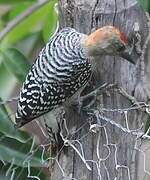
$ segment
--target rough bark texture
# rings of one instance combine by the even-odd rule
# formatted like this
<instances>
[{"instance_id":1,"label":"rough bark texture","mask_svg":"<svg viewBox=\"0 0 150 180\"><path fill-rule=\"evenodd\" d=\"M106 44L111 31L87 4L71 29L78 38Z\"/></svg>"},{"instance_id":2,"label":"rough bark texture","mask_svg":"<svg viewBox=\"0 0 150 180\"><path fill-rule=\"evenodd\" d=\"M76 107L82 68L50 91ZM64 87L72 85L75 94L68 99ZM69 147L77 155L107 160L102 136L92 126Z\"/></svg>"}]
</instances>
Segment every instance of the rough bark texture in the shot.
<instances>
[{"instance_id":1,"label":"rough bark texture","mask_svg":"<svg viewBox=\"0 0 150 180\"><path fill-rule=\"evenodd\" d=\"M113 25L123 30L130 41L133 35L133 26L135 22L138 22L140 26L140 32L142 36L142 40L144 41L147 35L147 20L144 12L138 4L136 0L59 0L60 16L60 27L73 27L80 32L88 34L92 31L104 25ZM116 176L120 180L128 180L129 178L128 172L126 168L117 168L116 164L120 165L124 165L128 167L130 171L130 176L132 180L141 179L137 172L138 172L138 163L139 155L138 151L134 150L135 142L135 138L122 132L119 128L115 127L108 123L106 127L108 138L107 140L103 127L100 132L100 141L99 152L101 158L106 158L109 148L110 152L108 158L104 161L101 160L100 173L102 180L108 180L106 179L114 180ZM94 162L88 162L93 171L89 171L77 153L70 147L67 148L67 153L62 151L59 158L59 162L65 173L64 176L56 162L51 180L59 180L73 178L80 180L98 180L98 173L95 162L98 161L96 150L98 133L89 133L89 125L88 123L76 133L73 139L77 139L81 138L80 142L81 142L85 155L85 159L92 160ZM124 88L130 95L135 96L138 101L147 101L147 96L143 88L140 72L140 64L138 59L135 66L124 60L119 60L119 57L106 57L101 59L96 71L93 76L92 82L89 86L93 88L101 86L104 82L116 84ZM97 106L101 106L107 108L121 108L130 107L132 104L130 100L116 92L111 91L109 96L104 94L100 97ZM79 129L86 121L87 123L88 116L84 113L77 114L76 111L70 108L67 113L67 122L70 133L75 129ZM141 125L147 119L147 115L141 111L132 111L127 114L129 126L130 129L138 129ZM106 113L107 117L114 120L125 127L125 119L123 113ZM149 65L148 58L148 52L145 58L146 70L145 75L148 79L150 73L148 70ZM115 150L117 150L117 156L115 156ZM116 161L115 157L117 157L117 164ZM75 146L79 149L79 146ZM144 166L144 164L139 166Z\"/></svg>"}]
</instances>

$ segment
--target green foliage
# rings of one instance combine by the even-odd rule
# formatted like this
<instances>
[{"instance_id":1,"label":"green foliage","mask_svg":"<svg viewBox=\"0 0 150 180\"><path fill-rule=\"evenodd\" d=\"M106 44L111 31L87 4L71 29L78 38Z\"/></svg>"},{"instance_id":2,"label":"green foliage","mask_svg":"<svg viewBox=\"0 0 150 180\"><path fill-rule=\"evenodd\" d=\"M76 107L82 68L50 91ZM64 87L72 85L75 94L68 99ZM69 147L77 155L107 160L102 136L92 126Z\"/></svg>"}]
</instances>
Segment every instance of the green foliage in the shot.
<instances>
[{"instance_id":1,"label":"green foliage","mask_svg":"<svg viewBox=\"0 0 150 180\"><path fill-rule=\"evenodd\" d=\"M3 62L1 62L0 65L0 97L3 97L3 99L7 99L11 96L10 95L13 91L15 87L16 81L15 77L13 76L12 75L6 68Z\"/></svg>"},{"instance_id":2,"label":"green foliage","mask_svg":"<svg viewBox=\"0 0 150 180\"><path fill-rule=\"evenodd\" d=\"M53 34L55 31L57 27L58 21L58 19L57 12L53 10L57 7L55 7L56 5L56 1L53 1L50 5L49 7L50 13L48 14L46 22L43 28L42 34L43 34L44 41L46 42L48 41L50 36L53 35ZM53 26L50 25L53 24Z\"/></svg>"},{"instance_id":3,"label":"green foliage","mask_svg":"<svg viewBox=\"0 0 150 180\"><path fill-rule=\"evenodd\" d=\"M9 60L8 59L8 55L5 54L7 48L16 48L20 51L26 56L28 60L33 59L33 54L36 49L37 48L43 46L44 43L47 42L51 35L55 32L58 20L58 16L54 8L57 1L58 0L51 0L50 2L39 8L28 16L13 28L3 39L0 44L0 76L3 77L0 81L0 85L2 85L2 91L0 91L0 96L2 96L5 100L9 97L12 92L12 90L9 91L5 93L3 93L6 86L7 87L10 83L13 90L14 85L15 87L16 82L9 72L10 72L10 64L7 68L6 66L7 62L5 62L5 59ZM0 29L4 29L7 23L13 20L26 10L32 6L35 1L30 0L26 1L18 0L12 2L12 0L9 1L7 0L6 3L8 2L11 5L9 11L2 15L0 19ZM17 72L13 71L15 75L18 79ZM13 61L17 62L18 57ZM18 80L23 79L24 78L18 78L20 79ZM1 3L4 2L5 1L1 1ZM3 56L2 54L1 52L3 52ZM12 69L11 67L11 71L12 73Z\"/></svg>"},{"instance_id":4,"label":"green foliage","mask_svg":"<svg viewBox=\"0 0 150 180\"><path fill-rule=\"evenodd\" d=\"M47 166L47 162L42 162L42 149L41 149L34 144L33 138L26 133L22 131L18 130L15 129L13 124L7 111L6 107L3 105L1 105L0 108L0 124L1 122L0 131L0 160L2 160L7 164L11 164L13 160L13 166L14 166L18 168L20 167L25 168L29 167L27 166L34 167L45 167ZM47 157L45 153L43 158L46 159ZM0 176L2 176L2 173L0 173ZM0 100L1 102L3 101L1 100ZM26 169L22 170L25 171L25 170Z\"/></svg>"},{"instance_id":5,"label":"green foliage","mask_svg":"<svg viewBox=\"0 0 150 180\"><path fill-rule=\"evenodd\" d=\"M0 105L0 122L1 124L0 129L0 133L2 133L7 136L15 139L21 142L26 142L26 141L30 136L27 134L21 131L17 131L14 127L13 123L9 115L8 114L6 107L4 105ZM2 102L2 100L0 97L0 102Z\"/></svg>"},{"instance_id":6,"label":"green foliage","mask_svg":"<svg viewBox=\"0 0 150 180\"><path fill-rule=\"evenodd\" d=\"M0 0L0 4L10 4L8 5L13 4L23 2L24 0ZM27 1L36 2L38 0L26 0Z\"/></svg>"},{"instance_id":7,"label":"green foliage","mask_svg":"<svg viewBox=\"0 0 150 180\"><path fill-rule=\"evenodd\" d=\"M33 153L29 151L31 147L31 141L30 141L27 143L22 143L14 139L10 139L9 137L6 137L1 141L0 146L0 150L1 158L8 162L11 162L13 158L14 160L14 165L16 165L22 167L27 167L28 165L28 161L30 164L30 166L35 167L40 167L48 165L46 163L42 163L41 158L42 157L40 157L42 153L40 149L37 150L33 156L32 154ZM30 158L30 152L31 154L32 156Z\"/></svg>"},{"instance_id":8,"label":"green foliage","mask_svg":"<svg viewBox=\"0 0 150 180\"><path fill-rule=\"evenodd\" d=\"M36 31L38 32L31 33L24 37L23 39L19 41L15 44L16 48L17 49L23 54L27 57L30 57L31 54L31 57L33 53L36 49L38 45L39 44L43 42L40 32L41 31Z\"/></svg>"},{"instance_id":9,"label":"green foliage","mask_svg":"<svg viewBox=\"0 0 150 180\"><path fill-rule=\"evenodd\" d=\"M50 3L46 5L34 12L30 15L24 20L18 24L15 28L11 30L3 41L2 40L1 47L8 47L10 43L15 43L15 42L20 40L24 37L30 33L39 31L40 30L42 31L41 27L45 26L45 23L47 23L47 18L48 18L50 13L49 8L51 8L51 3ZM16 7L12 8L13 13L12 14L10 10L9 17L11 20L12 18L12 16L18 16L18 11L15 9L21 7L15 6ZM51 21L51 18L48 20ZM24 7L24 2L23 5ZM16 15L15 13L16 11ZM23 9L24 11L24 8Z\"/></svg>"},{"instance_id":10,"label":"green foliage","mask_svg":"<svg viewBox=\"0 0 150 180\"><path fill-rule=\"evenodd\" d=\"M0 179L3 180L10 180L12 176L14 180L33 180L33 178L27 178L28 174L28 168L17 167L17 168L13 166L13 169L13 170L12 170L9 171L10 166L11 168L11 163L9 163L6 165L4 165L1 161L0 164ZM43 172L42 174L42 170L37 169L39 168L33 168L33 166L30 172L31 177L32 176L36 176L35 175L39 177L42 180L46 180L46 176ZM13 171L14 170L14 172L15 172L13 177Z\"/></svg>"},{"instance_id":11,"label":"green foliage","mask_svg":"<svg viewBox=\"0 0 150 180\"><path fill-rule=\"evenodd\" d=\"M147 12L150 12L150 0L139 0L140 3Z\"/></svg>"},{"instance_id":12,"label":"green foliage","mask_svg":"<svg viewBox=\"0 0 150 180\"><path fill-rule=\"evenodd\" d=\"M0 152L1 158L7 162L11 162L13 158L14 160L13 164L22 167L28 167L28 162L29 162L31 167L43 167L47 165L47 163L43 163L41 159L42 152L41 149L34 149L31 151L35 150L35 154L32 154L32 152L30 152L30 149L32 145L32 141L31 140L26 143L22 143L12 138L10 139L9 137L5 137L2 141L1 139L0 148ZM2 138L2 135L1 136Z\"/></svg>"},{"instance_id":13,"label":"green foliage","mask_svg":"<svg viewBox=\"0 0 150 180\"><path fill-rule=\"evenodd\" d=\"M12 71L12 73L18 80L19 81L22 83L24 82L25 78L26 75L30 67L30 66L25 56L20 52L16 49L12 48L9 48L2 52L2 53L4 57L4 63L6 67L7 69L8 67L8 71L9 69L11 73Z\"/></svg>"},{"instance_id":14,"label":"green foliage","mask_svg":"<svg viewBox=\"0 0 150 180\"><path fill-rule=\"evenodd\" d=\"M47 42L56 30L58 22L58 16L56 10L55 12L57 0L52 0L31 13L13 27L0 41L0 89L0 101L9 99L9 98L16 90L16 85L22 84L28 71L30 67L31 61L35 59L37 54L39 53L39 49ZM43 162L42 159L47 159L46 152L43 158L43 150L38 147L33 140L32 136L20 130L16 130L13 123L14 115L10 108L0 104L0 124L1 122L0 131L0 179L11 179L13 170L14 167L15 171L13 179L28 179L29 173L34 176L35 175L43 180L45 180L46 176L40 169L47 166L47 162ZM27 10L36 3L40 2L36 0L0 0L0 6L5 4L9 5L9 9L3 13L0 18L0 35L6 27L8 23L17 19L23 12Z\"/></svg>"}]
</instances>

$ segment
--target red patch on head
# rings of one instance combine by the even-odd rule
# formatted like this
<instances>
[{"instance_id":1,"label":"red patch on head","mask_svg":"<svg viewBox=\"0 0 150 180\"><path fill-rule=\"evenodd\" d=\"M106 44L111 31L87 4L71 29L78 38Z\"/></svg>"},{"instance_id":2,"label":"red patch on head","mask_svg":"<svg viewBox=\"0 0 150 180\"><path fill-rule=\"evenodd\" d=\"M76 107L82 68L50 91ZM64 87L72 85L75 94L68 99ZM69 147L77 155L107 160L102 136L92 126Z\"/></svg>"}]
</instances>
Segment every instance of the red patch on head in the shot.
<instances>
[{"instance_id":1,"label":"red patch on head","mask_svg":"<svg viewBox=\"0 0 150 180\"><path fill-rule=\"evenodd\" d=\"M127 45L128 43L128 41L126 37L123 32L124 31L119 30L119 32L121 40L123 40Z\"/></svg>"},{"instance_id":2,"label":"red patch on head","mask_svg":"<svg viewBox=\"0 0 150 180\"><path fill-rule=\"evenodd\" d=\"M126 37L123 32L124 31L122 31L117 28L113 26L105 26L101 28L92 33L88 36L86 44L87 43L88 45L92 45L94 46L98 44L96 43L100 43L100 40L108 40L112 38L112 37L119 36L122 41L126 44L128 44L128 41Z\"/></svg>"}]
</instances>

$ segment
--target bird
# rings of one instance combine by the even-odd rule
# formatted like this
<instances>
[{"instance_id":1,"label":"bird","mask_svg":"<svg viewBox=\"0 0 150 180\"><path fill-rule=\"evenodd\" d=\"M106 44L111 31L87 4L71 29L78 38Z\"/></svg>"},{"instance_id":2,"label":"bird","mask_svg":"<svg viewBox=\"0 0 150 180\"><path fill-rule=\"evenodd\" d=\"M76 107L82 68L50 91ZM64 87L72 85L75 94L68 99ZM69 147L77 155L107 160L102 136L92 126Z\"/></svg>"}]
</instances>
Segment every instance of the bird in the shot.
<instances>
[{"instance_id":1,"label":"bird","mask_svg":"<svg viewBox=\"0 0 150 180\"><path fill-rule=\"evenodd\" d=\"M89 35L78 32L74 29L69 27L61 30L53 36L41 51L35 60L28 73L21 89L16 111L15 118L15 127L19 128L30 122L35 119L45 114L50 113L58 109L62 106L78 96L86 86L90 79L98 63L102 57L107 55L112 56L118 56L122 57L131 63L135 63L131 57L129 50L129 44L127 39L124 33L119 29L113 26L104 26Z\"/></svg>"}]
</instances>

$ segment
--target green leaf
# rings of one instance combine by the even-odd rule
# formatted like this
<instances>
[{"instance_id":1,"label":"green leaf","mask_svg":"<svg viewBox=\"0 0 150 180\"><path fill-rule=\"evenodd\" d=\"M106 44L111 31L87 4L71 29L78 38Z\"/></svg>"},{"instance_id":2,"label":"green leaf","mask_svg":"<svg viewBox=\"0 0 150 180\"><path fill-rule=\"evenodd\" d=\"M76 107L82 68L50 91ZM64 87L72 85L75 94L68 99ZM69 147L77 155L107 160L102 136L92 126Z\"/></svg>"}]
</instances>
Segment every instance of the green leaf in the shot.
<instances>
[{"instance_id":1,"label":"green leaf","mask_svg":"<svg viewBox=\"0 0 150 180\"><path fill-rule=\"evenodd\" d=\"M0 0L0 4L11 4L23 2L24 0ZM38 0L26 0L27 1L36 2Z\"/></svg>"},{"instance_id":2,"label":"green leaf","mask_svg":"<svg viewBox=\"0 0 150 180\"><path fill-rule=\"evenodd\" d=\"M0 151L0 155L3 160L9 162L10 164L13 160L13 164L14 164L21 167L28 167L28 162L29 162L31 167L46 167L47 165L47 163L46 162L42 162L42 157L41 159L42 154L42 150L38 148L35 146L30 152L30 150L32 146L32 142L30 139L30 142L26 143L22 143L14 139L7 137L5 137L1 136ZM44 159L47 158L46 153Z\"/></svg>"},{"instance_id":3,"label":"green leaf","mask_svg":"<svg viewBox=\"0 0 150 180\"><path fill-rule=\"evenodd\" d=\"M43 32L42 30L43 34L44 40L46 43L54 33L56 30L58 22L58 15L55 9L56 9L55 4L56 6L57 0L53 0L55 1L51 1L51 3L49 7L49 13L47 17L47 24L46 22L43 28Z\"/></svg>"},{"instance_id":4,"label":"green leaf","mask_svg":"<svg viewBox=\"0 0 150 180\"><path fill-rule=\"evenodd\" d=\"M18 41L27 35L28 33L40 31L45 23L47 23L47 17L49 13L49 7L51 4L51 2L47 4L40 8L36 11L34 12L20 23L14 28L10 31L1 43L1 48L5 48L9 46L10 48L10 44L14 43Z\"/></svg>"},{"instance_id":5,"label":"green leaf","mask_svg":"<svg viewBox=\"0 0 150 180\"><path fill-rule=\"evenodd\" d=\"M150 0L139 0L140 3L146 11L150 12Z\"/></svg>"},{"instance_id":6,"label":"green leaf","mask_svg":"<svg viewBox=\"0 0 150 180\"><path fill-rule=\"evenodd\" d=\"M19 82L23 83L25 79L26 75L29 70L30 66L25 56L20 52L16 49L12 48L8 48L8 49L2 51L2 53L4 57L4 63L6 67L7 67L9 71L10 70L19 81Z\"/></svg>"},{"instance_id":7,"label":"green leaf","mask_svg":"<svg viewBox=\"0 0 150 180\"><path fill-rule=\"evenodd\" d=\"M9 137L19 140L21 142L25 143L30 136L26 133L22 131L18 130L17 131L14 127L14 125L11 119L10 120L10 115L8 115L8 113L4 105L0 105L0 125L1 123L0 128L0 132L4 134ZM0 97L0 102L2 102L2 100Z\"/></svg>"},{"instance_id":8,"label":"green leaf","mask_svg":"<svg viewBox=\"0 0 150 180\"><path fill-rule=\"evenodd\" d=\"M37 47L38 46L42 44L43 46L43 41L41 39L41 32L36 32L28 34L25 38L24 38L20 41L16 43L15 47L27 57L29 57Z\"/></svg>"},{"instance_id":9,"label":"green leaf","mask_svg":"<svg viewBox=\"0 0 150 180\"><path fill-rule=\"evenodd\" d=\"M12 75L6 68L4 64L5 63L0 63L0 97L3 97L4 99L8 99L11 95L13 91L16 84L16 78L13 76Z\"/></svg>"},{"instance_id":10,"label":"green leaf","mask_svg":"<svg viewBox=\"0 0 150 180\"><path fill-rule=\"evenodd\" d=\"M17 3L14 5L12 7L8 14L9 18L9 21L15 18L21 14L21 13L34 4L34 2L23 1L19 1L21 2Z\"/></svg>"}]
</instances>

